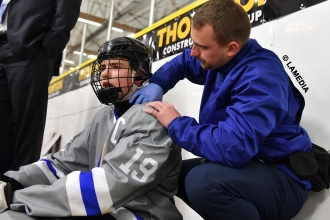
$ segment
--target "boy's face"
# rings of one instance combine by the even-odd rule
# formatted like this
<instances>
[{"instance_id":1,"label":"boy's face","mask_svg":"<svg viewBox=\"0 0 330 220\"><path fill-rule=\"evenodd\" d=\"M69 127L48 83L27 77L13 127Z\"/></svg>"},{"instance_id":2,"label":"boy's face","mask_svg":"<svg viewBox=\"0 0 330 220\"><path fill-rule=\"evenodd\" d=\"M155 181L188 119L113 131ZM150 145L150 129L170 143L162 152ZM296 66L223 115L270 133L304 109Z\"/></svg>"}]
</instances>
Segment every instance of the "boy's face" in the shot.
<instances>
[{"instance_id":1,"label":"boy's face","mask_svg":"<svg viewBox=\"0 0 330 220\"><path fill-rule=\"evenodd\" d=\"M120 87L122 91L118 93L118 97L119 99L123 97L123 94L127 94L129 91L131 87L133 82L132 73L133 71L130 66L128 61L121 58L110 58L112 59L107 59L102 61L100 68L101 68L101 76L100 74L101 84L102 88L113 87Z\"/></svg>"}]
</instances>

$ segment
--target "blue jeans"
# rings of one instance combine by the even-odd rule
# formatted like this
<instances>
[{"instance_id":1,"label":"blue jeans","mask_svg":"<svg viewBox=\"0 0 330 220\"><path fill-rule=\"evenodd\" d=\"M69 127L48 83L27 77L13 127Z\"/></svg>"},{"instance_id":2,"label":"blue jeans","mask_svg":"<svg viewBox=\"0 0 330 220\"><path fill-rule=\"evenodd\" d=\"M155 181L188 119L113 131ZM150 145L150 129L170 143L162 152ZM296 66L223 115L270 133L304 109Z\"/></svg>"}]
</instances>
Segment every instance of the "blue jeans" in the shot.
<instances>
[{"instance_id":1,"label":"blue jeans","mask_svg":"<svg viewBox=\"0 0 330 220\"><path fill-rule=\"evenodd\" d=\"M272 168L260 162L251 161L242 168L231 168L221 165L212 163L200 164L200 158L183 161L182 169L179 182L179 189L177 196L181 198L206 220L214 220L223 219L228 220L232 219L237 220L243 219L248 220L268 219L277 220L291 219L299 212L308 197L308 190L284 172L278 168Z\"/></svg>"}]
</instances>

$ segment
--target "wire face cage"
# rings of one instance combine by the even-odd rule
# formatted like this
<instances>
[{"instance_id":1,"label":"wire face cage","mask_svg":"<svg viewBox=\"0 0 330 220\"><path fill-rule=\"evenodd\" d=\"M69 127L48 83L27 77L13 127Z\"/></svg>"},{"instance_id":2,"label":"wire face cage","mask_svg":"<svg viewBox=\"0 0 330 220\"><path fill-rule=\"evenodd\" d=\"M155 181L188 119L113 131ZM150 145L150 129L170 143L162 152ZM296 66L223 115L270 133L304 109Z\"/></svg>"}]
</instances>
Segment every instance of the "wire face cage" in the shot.
<instances>
[{"instance_id":1,"label":"wire face cage","mask_svg":"<svg viewBox=\"0 0 330 220\"><path fill-rule=\"evenodd\" d=\"M148 47L138 40L126 37L119 37L102 44L98 51L98 59L92 64L91 84L95 93L100 101L102 103L107 105L128 100L133 93L138 89L146 85L151 77L151 59Z\"/></svg>"},{"instance_id":2,"label":"wire face cage","mask_svg":"<svg viewBox=\"0 0 330 220\"><path fill-rule=\"evenodd\" d=\"M93 89L100 102L107 105L112 104L119 102L130 92L134 84L139 81L137 75L136 71L131 68L128 60L124 58L120 57L111 58L105 59L100 62L94 62L92 66L91 83Z\"/></svg>"}]
</instances>

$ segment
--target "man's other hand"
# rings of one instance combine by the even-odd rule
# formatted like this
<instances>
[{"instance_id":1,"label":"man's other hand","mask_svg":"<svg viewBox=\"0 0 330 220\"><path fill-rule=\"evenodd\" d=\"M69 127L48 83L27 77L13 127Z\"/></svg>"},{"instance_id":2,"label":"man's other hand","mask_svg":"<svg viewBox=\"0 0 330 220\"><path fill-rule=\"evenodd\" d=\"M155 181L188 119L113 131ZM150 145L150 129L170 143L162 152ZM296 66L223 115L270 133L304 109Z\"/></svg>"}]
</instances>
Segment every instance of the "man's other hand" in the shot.
<instances>
[{"instance_id":1,"label":"man's other hand","mask_svg":"<svg viewBox=\"0 0 330 220\"><path fill-rule=\"evenodd\" d=\"M158 85L154 83L149 83L149 84L135 92L129 101L131 103L140 104L153 101L162 101L163 93L163 92L162 88Z\"/></svg>"}]
</instances>

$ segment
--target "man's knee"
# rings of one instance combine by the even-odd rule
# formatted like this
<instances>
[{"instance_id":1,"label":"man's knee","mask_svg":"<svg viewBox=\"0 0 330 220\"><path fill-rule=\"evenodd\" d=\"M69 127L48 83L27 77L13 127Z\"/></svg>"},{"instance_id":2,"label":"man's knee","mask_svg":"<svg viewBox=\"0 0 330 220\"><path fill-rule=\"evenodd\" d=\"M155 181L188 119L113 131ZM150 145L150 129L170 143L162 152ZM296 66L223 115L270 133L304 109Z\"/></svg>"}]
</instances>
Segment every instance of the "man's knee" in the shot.
<instances>
[{"instance_id":1,"label":"man's knee","mask_svg":"<svg viewBox=\"0 0 330 220\"><path fill-rule=\"evenodd\" d=\"M187 175L185 181L185 186L187 195L191 203L193 203L193 199L194 200L202 201L201 204L206 204L208 203L210 199L210 195L214 195L215 191L221 190L221 188L222 184L217 180L215 184L214 180L215 181L213 177L218 174L221 175L220 173L214 171L211 164L204 164L206 165L201 165L193 168L190 171Z\"/></svg>"}]
</instances>

